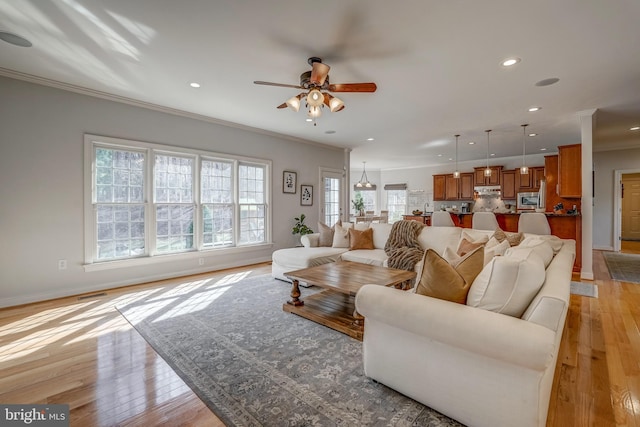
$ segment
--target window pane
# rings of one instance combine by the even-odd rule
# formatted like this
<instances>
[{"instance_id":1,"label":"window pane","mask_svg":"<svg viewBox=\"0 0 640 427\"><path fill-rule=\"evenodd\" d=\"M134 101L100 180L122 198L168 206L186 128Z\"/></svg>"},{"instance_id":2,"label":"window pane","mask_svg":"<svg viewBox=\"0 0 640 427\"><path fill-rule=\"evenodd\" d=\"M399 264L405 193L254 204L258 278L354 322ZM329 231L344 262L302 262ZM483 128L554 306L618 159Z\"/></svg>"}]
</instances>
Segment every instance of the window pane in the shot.
<instances>
[{"instance_id":1,"label":"window pane","mask_svg":"<svg viewBox=\"0 0 640 427\"><path fill-rule=\"evenodd\" d=\"M158 203L193 203L192 189L193 185L193 166L194 160L190 158L184 158L175 156L161 155L155 155L154 177L155 187L155 201Z\"/></svg>"},{"instance_id":2,"label":"window pane","mask_svg":"<svg viewBox=\"0 0 640 427\"><path fill-rule=\"evenodd\" d=\"M266 241L265 222L266 224L265 187L265 168L262 166L242 164L239 167L239 188L240 230L239 245L259 243Z\"/></svg>"},{"instance_id":3,"label":"window pane","mask_svg":"<svg viewBox=\"0 0 640 427\"><path fill-rule=\"evenodd\" d=\"M144 154L130 151L105 148L96 148L96 170L95 177L96 201L99 203L138 203L143 202L144 192L144 176L140 169L144 167Z\"/></svg>"},{"instance_id":4,"label":"window pane","mask_svg":"<svg viewBox=\"0 0 640 427\"><path fill-rule=\"evenodd\" d=\"M389 212L389 223L393 222L398 221L403 219L402 215L406 214L406 190L387 190L387 205Z\"/></svg>"},{"instance_id":5,"label":"window pane","mask_svg":"<svg viewBox=\"0 0 640 427\"><path fill-rule=\"evenodd\" d=\"M144 236L145 225L144 224L144 205L134 205L128 206L124 205L97 205L97 259L104 260L140 256L145 253Z\"/></svg>"},{"instance_id":6,"label":"window pane","mask_svg":"<svg viewBox=\"0 0 640 427\"><path fill-rule=\"evenodd\" d=\"M233 165L229 162L203 160L202 164L201 179L201 195L203 203L232 203L233 199L232 173Z\"/></svg>"},{"instance_id":7,"label":"window pane","mask_svg":"<svg viewBox=\"0 0 640 427\"><path fill-rule=\"evenodd\" d=\"M182 252L192 250L194 246L193 232L194 216L195 209L193 205L176 204L178 205L158 205L156 208L156 215L157 219L156 224L156 249L159 253Z\"/></svg>"},{"instance_id":8,"label":"window pane","mask_svg":"<svg viewBox=\"0 0 640 427\"><path fill-rule=\"evenodd\" d=\"M203 243L205 247L212 247L229 246L233 245L233 205L205 205L203 208Z\"/></svg>"}]
</instances>

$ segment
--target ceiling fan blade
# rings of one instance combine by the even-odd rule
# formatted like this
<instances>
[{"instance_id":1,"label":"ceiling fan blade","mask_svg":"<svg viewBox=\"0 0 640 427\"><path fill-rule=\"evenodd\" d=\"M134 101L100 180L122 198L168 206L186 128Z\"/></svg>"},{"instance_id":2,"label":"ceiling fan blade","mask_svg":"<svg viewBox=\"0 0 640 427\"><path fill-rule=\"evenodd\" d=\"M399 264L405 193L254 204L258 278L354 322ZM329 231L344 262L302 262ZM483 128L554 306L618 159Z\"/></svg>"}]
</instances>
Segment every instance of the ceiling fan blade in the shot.
<instances>
[{"instance_id":1,"label":"ceiling fan blade","mask_svg":"<svg viewBox=\"0 0 640 427\"><path fill-rule=\"evenodd\" d=\"M369 82L371 83L357 83L335 84L331 84L328 86L328 90L334 92L375 92L377 88L375 83Z\"/></svg>"},{"instance_id":2,"label":"ceiling fan blade","mask_svg":"<svg viewBox=\"0 0 640 427\"><path fill-rule=\"evenodd\" d=\"M310 83L317 84L315 85L321 86L323 85L330 69L330 66L321 62L313 62L311 75L310 79Z\"/></svg>"},{"instance_id":3,"label":"ceiling fan blade","mask_svg":"<svg viewBox=\"0 0 640 427\"><path fill-rule=\"evenodd\" d=\"M287 105L285 101L284 103L283 103L276 107L279 109L287 108Z\"/></svg>"},{"instance_id":4,"label":"ceiling fan blade","mask_svg":"<svg viewBox=\"0 0 640 427\"><path fill-rule=\"evenodd\" d=\"M254 81L254 84L263 85L275 86L280 87L286 87L300 89L304 89L304 88L298 85L294 85L277 83L261 81Z\"/></svg>"}]
</instances>

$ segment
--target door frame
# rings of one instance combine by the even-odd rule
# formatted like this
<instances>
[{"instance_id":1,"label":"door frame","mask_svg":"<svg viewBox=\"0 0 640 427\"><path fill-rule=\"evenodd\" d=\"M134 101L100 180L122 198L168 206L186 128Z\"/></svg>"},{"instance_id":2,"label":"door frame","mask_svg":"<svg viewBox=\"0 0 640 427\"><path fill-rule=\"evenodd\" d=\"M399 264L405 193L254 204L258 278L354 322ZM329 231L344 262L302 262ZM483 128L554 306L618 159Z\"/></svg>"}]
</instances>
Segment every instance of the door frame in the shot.
<instances>
[{"instance_id":1,"label":"door frame","mask_svg":"<svg viewBox=\"0 0 640 427\"><path fill-rule=\"evenodd\" d=\"M621 185L622 179L622 175L640 173L640 169L625 169L621 170L614 170L615 175L614 178L614 207L613 218L614 216L613 245L614 251L620 252L621 248L622 205L622 200L621 193L622 189Z\"/></svg>"},{"instance_id":2,"label":"door frame","mask_svg":"<svg viewBox=\"0 0 640 427\"><path fill-rule=\"evenodd\" d=\"M339 218L345 221L349 218L344 219L345 206L347 206L344 201L350 197L346 193L347 189L346 182L345 171L339 169L324 167L320 167L319 172L319 190L320 188L319 197L318 217L323 223L325 219L324 212L325 201L324 178L328 177L340 179L340 191L341 193L339 199Z\"/></svg>"}]
</instances>

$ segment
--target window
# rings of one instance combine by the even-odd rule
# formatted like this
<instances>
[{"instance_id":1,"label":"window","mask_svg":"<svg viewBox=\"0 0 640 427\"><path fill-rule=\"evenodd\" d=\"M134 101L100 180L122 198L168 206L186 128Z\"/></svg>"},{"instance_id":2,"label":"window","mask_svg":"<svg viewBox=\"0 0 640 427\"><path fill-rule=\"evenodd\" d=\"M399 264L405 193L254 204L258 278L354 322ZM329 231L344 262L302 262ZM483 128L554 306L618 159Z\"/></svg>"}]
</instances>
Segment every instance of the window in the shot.
<instances>
[{"instance_id":1,"label":"window","mask_svg":"<svg viewBox=\"0 0 640 427\"><path fill-rule=\"evenodd\" d=\"M384 186L386 192L387 202L387 208L389 211L389 221L390 223L404 219L402 216L406 213L407 195L407 184L388 184Z\"/></svg>"},{"instance_id":2,"label":"window","mask_svg":"<svg viewBox=\"0 0 640 427\"><path fill-rule=\"evenodd\" d=\"M268 198L270 162L147 143L85 135L85 160L86 164L85 183L85 216L86 264L137 259L150 259L157 255L172 255L216 249L239 248L269 243L270 236Z\"/></svg>"},{"instance_id":3,"label":"window","mask_svg":"<svg viewBox=\"0 0 640 427\"><path fill-rule=\"evenodd\" d=\"M359 193L363 199L364 205L364 211L376 211L376 191L363 191L360 189L354 191L354 200Z\"/></svg>"}]
</instances>

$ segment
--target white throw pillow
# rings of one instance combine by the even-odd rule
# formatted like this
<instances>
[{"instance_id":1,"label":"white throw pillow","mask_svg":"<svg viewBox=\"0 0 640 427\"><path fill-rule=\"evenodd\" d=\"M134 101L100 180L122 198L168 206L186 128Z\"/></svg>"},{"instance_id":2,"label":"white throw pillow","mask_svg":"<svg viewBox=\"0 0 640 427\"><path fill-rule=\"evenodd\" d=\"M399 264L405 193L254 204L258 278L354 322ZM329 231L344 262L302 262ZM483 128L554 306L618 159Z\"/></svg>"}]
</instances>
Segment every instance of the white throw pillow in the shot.
<instances>
[{"instance_id":1,"label":"white throw pillow","mask_svg":"<svg viewBox=\"0 0 640 427\"><path fill-rule=\"evenodd\" d=\"M529 257L524 259L502 256L495 257L487 264L476 278L473 283L467 297L467 305L520 318L545 282L545 270L543 260L533 252Z\"/></svg>"},{"instance_id":2,"label":"white throw pillow","mask_svg":"<svg viewBox=\"0 0 640 427\"><path fill-rule=\"evenodd\" d=\"M548 243L553 249L554 255L558 253L561 249L564 243L562 239L557 236L553 235L537 235L529 234L525 233L525 238L521 244L527 242L537 242L544 241Z\"/></svg>"},{"instance_id":3,"label":"white throw pillow","mask_svg":"<svg viewBox=\"0 0 640 427\"><path fill-rule=\"evenodd\" d=\"M392 228L394 224L388 223L373 223L369 226L373 229L373 241L375 249L384 249Z\"/></svg>"},{"instance_id":4,"label":"white throw pillow","mask_svg":"<svg viewBox=\"0 0 640 427\"><path fill-rule=\"evenodd\" d=\"M545 269L549 266L554 256L554 252L551 246L548 242L541 240L531 240L527 241L526 239L517 246L508 248L504 255L507 257L513 257L521 259L530 257L529 256L533 253L537 254L543 261Z\"/></svg>"},{"instance_id":5,"label":"white throw pillow","mask_svg":"<svg viewBox=\"0 0 640 427\"><path fill-rule=\"evenodd\" d=\"M349 229L353 227L353 223L344 223L341 225L336 223L335 225L332 248L350 248Z\"/></svg>"},{"instance_id":6,"label":"white throw pillow","mask_svg":"<svg viewBox=\"0 0 640 427\"><path fill-rule=\"evenodd\" d=\"M509 241L498 242L498 240L492 237L485 245L484 254L485 258L484 259L484 265L488 264L495 256L503 256L510 247Z\"/></svg>"}]
</instances>

